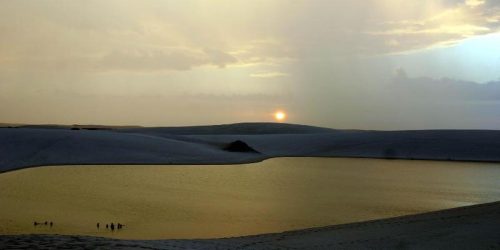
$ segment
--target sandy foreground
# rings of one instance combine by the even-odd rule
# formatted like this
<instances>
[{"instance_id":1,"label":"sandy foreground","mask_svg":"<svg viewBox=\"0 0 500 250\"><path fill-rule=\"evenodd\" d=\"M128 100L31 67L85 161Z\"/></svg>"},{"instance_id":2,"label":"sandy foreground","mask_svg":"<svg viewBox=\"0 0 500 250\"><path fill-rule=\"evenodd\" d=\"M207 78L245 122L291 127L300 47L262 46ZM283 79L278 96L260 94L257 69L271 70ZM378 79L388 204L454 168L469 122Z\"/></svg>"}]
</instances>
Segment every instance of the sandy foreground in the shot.
<instances>
[{"instance_id":1,"label":"sandy foreground","mask_svg":"<svg viewBox=\"0 0 500 250\"><path fill-rule=\"evenodd\" d=\"M143 165L121 166L62 166L33 168L0 174L0 234L48 234L85 235L126 239L171 239L214 238L261 234L355 222L413 214L500 200L500 169L497 164L363 159L321 158L276 158L259 163L242 165L196 166L149 166ZM125 228L119 231L105 230L105 224L110 222L126 224ZM53 221L55 226L34 226L33 222ZM100 222L100 229L96 228L96 222Z\"/></svg>"},{"instance_id":2,"label":"sandy foreground","mask_svg":"<svg viewBox=\"0 0 500 250\"><path fill-rule=\"evenodd\" d=\"M152 241L136 240L119 240L106 238L77 236L40 235L22 235L0 236L0 249L50 249L54 248L79 249L111 248L116 249L500 249L500 202L494 203L484 204L422 214L389 219L286 232L282 233L222 239L198 240L156 240Z\"/></svg>"}]
</instances>

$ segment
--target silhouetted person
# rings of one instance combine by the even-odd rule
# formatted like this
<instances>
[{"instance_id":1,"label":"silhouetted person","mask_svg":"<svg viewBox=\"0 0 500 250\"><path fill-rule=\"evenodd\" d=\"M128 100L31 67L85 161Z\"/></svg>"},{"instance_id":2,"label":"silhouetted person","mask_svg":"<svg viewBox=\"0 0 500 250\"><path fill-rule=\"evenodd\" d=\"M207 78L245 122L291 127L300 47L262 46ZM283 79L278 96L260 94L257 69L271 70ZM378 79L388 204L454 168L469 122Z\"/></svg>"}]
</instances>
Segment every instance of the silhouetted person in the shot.
<instances>
[{"instance_id":1,"label":"silhouetted person","mask_svg":"<svg viewBox=\"0 0 500 250\"><path fill-rule=\"evenodd\" d=\"M100 227L100 225L99 221L96 225L97 229L101 228Z\"/></svg>"},{"instance_id":2,"label":"silhouetted person","mask_svg":"<svg viewBox=\"0 0 500 250\"><path fill-rule=\"evenodd\" d=\"M122 228L122 224L118 223L117 225L117 229L121 229Z\"/></svg>"},{"instance_id":3,"label":"silhouetted person","mask_svg":"<svg viewBox=\"0 0 500 250\"><path fill-rule=\"evenodd\" d=\"M112 222L110 225L111 230L114 231L115 226L114 225Z\"/></svg>"},{"instance_id":4,"label":"silhouetted person","mask_svg":"<svg viewBox=\"0 0 500 250\"><path fill-rule=\"evenodd\" d=\"M36 227L39 223L35 221L34 221L33 225Z\"/></svg>"},{"instance_id":5,"label":"silhouetted person","mask_svg":"<svg viewBox=\"0 0 500 250\"><path fill-rule=\"evenodd\" d=\"M106 223L106 229L110 228L109 227L108 223L107 225Z\"/></svg>"},{"instance_id":6,"label":"silhouetted person","mask_svg":"<svg viewBox=\"0 0 500 250\"><path fill-rule=\"evenodd\" d=\"M49 225L50 225L51 228L53 226L53 222L51 220Z\"/></svg>"},{"instance_id":7,"label":"silhouetted person","mask_svg":"<svg viewBox=\"0 0 500 250\"><path fill-rule=\"evenodd\" d=\"M49 223L46 221L45 220L44 225L47 225Z\"/></svg>"}]
</instances>

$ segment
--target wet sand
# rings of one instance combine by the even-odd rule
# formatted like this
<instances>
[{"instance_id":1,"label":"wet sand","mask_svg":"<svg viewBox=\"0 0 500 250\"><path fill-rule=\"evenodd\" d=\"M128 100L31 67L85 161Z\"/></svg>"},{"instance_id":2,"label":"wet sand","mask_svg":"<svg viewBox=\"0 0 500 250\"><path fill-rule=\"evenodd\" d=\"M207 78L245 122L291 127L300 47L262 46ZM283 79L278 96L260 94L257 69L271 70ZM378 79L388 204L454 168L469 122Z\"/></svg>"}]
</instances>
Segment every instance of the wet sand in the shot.
<instances>
[{"instance_id":1,"label":"wet sand","mask_svg":"<svg viewBox=\"0 0 500 250\"><path fill-rule=\"evenodd\" d=\"M67 166L34 168L0 174L0 234L55 234L86 235L130 239L207 238L259 234L393 217L500 200L500 164L417 161L326 158L278 158L255 164L214 166ZM110 232L104 229L104 223L120 222L126 225L121 231ZM35 227L31 224L35 221L54 221L54 227ZM96 222L102 223L99 232L95 226Z\"/></svg>"}]
</instances>

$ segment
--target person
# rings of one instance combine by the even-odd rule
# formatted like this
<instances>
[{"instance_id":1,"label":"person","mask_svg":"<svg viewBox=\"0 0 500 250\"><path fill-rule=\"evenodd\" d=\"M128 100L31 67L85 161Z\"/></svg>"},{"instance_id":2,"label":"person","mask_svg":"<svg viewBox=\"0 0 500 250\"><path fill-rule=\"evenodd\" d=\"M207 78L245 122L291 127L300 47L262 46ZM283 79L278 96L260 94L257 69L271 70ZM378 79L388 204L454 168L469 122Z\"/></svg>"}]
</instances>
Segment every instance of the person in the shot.
<instances>
[{"instance_id":1,"label":"person","mask_svg":"<svg viewBox=\"0 0 500 250\"><path fill-rule=\"evenodd\" d=\"M110 225L111 230L114 231L115 226L114 225L112 222Z\"/></svg>"},{"instance_id":2,"label":"person","mask_svg":"<svg viewBox=\"0 0 500 250\"><path fill-rule=\"evenodd\" d=\"M96 225L96 226L99 231L100 225L99 221Z\"/></svg>"},{"instance_id":3,"label":"person","mask_svg":"<svg viewBox=\"0 0 500 250\"><path fill-rule=\"evenodd\" d=\"M122 228L122 224L118 223L117 225L117 229L121 229Z\"/></svg>"},{"instance_id":4,"label":"person","mask_svg":"<svg viewBox=\"0 0 500 250\"><path fill-rule=\"evenodd\" d=\"M44 225L47 225L49 223L46 221L45 220Z\"/></svg>"},{"instance_id":5,"label":"person","mask_svg":"<svg viewBox=\"0 0 500 250\"><path fill-rule=\"evenodd\" d=\"M36 227L39 223L35 221L34 221L33 225Z\"/></svg>"},{"instance_id":6,"label":"person","mask_svg":"<svg viewBox=\"0 0 500 250\"><path fill-rule=\"evenodd\" d=\"M53 225L53 222L51 220L50 222L50 227L54 226Z\"/></svg>"},{"instance_id":7,"label":"person","mask_svg":"<svg viewBox=\"0 0 500 250\"><path fill-rule=\"evenodd\" d=\"M107 225L106 223L106 229L110 228L109 227L108 223Z\"/></svg>"}]
</instances>

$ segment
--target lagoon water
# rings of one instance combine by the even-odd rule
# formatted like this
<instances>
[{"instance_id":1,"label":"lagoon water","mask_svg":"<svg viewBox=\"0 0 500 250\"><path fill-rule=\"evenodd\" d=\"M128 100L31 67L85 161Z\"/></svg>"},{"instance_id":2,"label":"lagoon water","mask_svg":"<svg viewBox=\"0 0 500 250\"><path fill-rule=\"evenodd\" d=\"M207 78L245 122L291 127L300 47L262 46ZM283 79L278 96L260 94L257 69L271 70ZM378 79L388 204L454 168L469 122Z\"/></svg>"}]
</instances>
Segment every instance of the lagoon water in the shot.
<instances>
[{"instance_id":1,"label":"lagoon water","mask_svg":"<svg viewBox=\"0 0 500 250\"><path fill-rule=\"evenodd\" d=\"M254 164L209 166L149 166L143 165L123 166L58 166L27 169L0 174L0 234L47 233L89 235L133 239L189 238L205 238L235 236L275 232L392 217L500 200L500 164L395 160L328 158L277 158ZM112 232L104 228L105 223L118 222L126 225L124 229ZM55 226L32 226L34 221L53 221ZM101 225L100 229L95 228L98 221Z\"/></svg>"}]
</instances>

